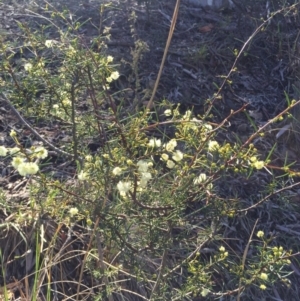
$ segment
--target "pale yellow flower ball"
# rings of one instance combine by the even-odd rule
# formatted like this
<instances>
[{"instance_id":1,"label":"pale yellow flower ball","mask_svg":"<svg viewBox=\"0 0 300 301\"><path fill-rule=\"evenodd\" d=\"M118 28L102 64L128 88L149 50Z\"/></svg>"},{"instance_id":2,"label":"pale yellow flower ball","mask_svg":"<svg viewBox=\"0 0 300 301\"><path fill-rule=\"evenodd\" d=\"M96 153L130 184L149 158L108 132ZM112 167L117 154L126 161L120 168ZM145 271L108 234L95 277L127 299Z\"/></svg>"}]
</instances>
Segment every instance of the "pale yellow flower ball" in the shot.
<instances>
[{"instance_id":1,"label":"pale yellow flower ball","mask_svg":"<svg viewBox=\"0 0 300 301\"><path fill-rule=\"evenodd\" d=\"M39 168L37 164L33 162L24 162L20 164L19 164L16 169L17 169L20 175L23 176L36 174L38 172Z\"/></svg>"},{"instance_id":2,"label":"pale yellow flower ball","mask_svg":"<svg viewBox=\"0 0 300 301\"><path fill-rule=\"evenodd\" d=\"M8 152L7 148L3 147L5 146L0 146L0 156L6 156Z\"/></svg>"},{"instance_id":3,"label":"pale yellow flower ball","mask_svg":"<svg viewBox=\"0 0 300 301\"><path fill-rule=\"evenodd\" d=\"M130 190L131 186L131 181L126 182L120 181L119 181L117 185L117 188L121 194L125 194Z\"/></svg>"},{"instance_id":4,"label":"pale yellow flower ball","mask_svg":"<svg viewBox=\"0 0 300 301\"><path fill-rule=\"evenodd\" d=\"M207 177L205 173L201 173L198 177L194 179L194 183L195 185L200 184L206 181Z\"/></svg>"},{"instance_id":5,"label":"pale yellow flower ball","mask_svg":"<svg viewBox=\"0 0 300 301\"><path fill-rule=\"evenodd\" d=\"M262 273L261 272L260 277L262 280L267 280L268 279L268 275L266 273Z\"/></svg>"},{"instance_id":6,"label":"pale yellow flower ball","mask_svg":"<svg viewBox=\"0 0 300 301\"><path fill-rule=\"evenodd\" d=\"M117 80L118 79L120 75L118 71L113 71L115 72L112 72L110 76L112 79L113 80Z\"/></svg>"},{"instance_id":7,"label":"pale yellow flower ball","mask_svg":"<svg viewBox=\"0 0 300 301\"><path fill-rule=\"evenodd\" d=\"M201 296L204 297L206 297L210 292L208 289L204 288L201 292Z\"/></svg>"},{"instance_id":8,"label":"pale yellow flower ball","mask_svg":"<svg viewBox=\"0 0 300 301\"><path fill-rule=\"evenodd\" d=\"M220 147L218 142L216 141L209 141L208 146L208 150L211 151L215 151L219 149Z\"/></svg>"},{"instance_id":9,"label":"pale yellow flower ball","mask_svg":"<svg viewBox=\"0 0 300 301\"><path fill-rule=\"evenodd\" d=\"M266 290L267 287L265 286L267 285L261 284L260 287L261 290Z\"/></svg>"},{"instance_id":10,"label":"pale yellow flower ball","mask_svg":"<svg viewBox=\"0 0 300 301\"><path fill-rule=\"evenodd\" d=\"M147 172L149 166L148 165L147 161L143 160L139 160L137 163L139 173L140 172Z\"/></svg>"},{"instance_id":11,"label":"pale yellow flower ball","mask_svg":"<svg viewBox=\"0 0 300 301\"><path fill-rule=\"evenodd\" d=\"M48 156L48 151L43 147L37 147L35 150L35 157L39 158L44 159Z\"/></svg>"},{"instance_id":12,"label":"pale yellow flower ball","mask_svg":"<svg viewBox=\"0 0 300 301\"><path fill-rule=\"evenodd\" d=\"M177 150L175 150L177 151L173 154L172 159L177 162L181 161L183 158L183 153L181 151Z\"/></svg>"},{"instance_id":13,"label":"pale yellow flower ball","mask_svg":"<svg viewBox=\"0 0 300 301\"><path fill-rule=\"evenodd\" d=\"M165 148L167 151L172 152L175 148L177 145L177 141L175 139L171 139L166 145Z\"/></svg>"},{"instance_id":14,"label":"pale yellow flower ball","mask_svg":"<svg viewBox=\"0 0 300 301\"><path fill-rule=\"evenodd\" d=\"M219 249L219 251L223 253L224 251L225 253L225 247L223 246L222 245Z\"/></svg>"},{"instance_id":15,"label":"pale yellow flower ball","mask_svg":"<svg viewBox=\"0 0 300 301\"><path fill-rule=\"evenodd\" d=\"M165 153L164 152L161 156L161 158L163 161L167 161L169 159L169 155Z\"/></svg>"},{"instance_id":16,"label":"pale yellow flower ball","mask_svg":"<svg viewBox=\"0 0 300 301\"><path fill-rule=\"evenodd\" d=\"M155 148L155 147L159 148L161 145L161 140L159 139L153 138L149 140L148 147Z\"/></svg>"},{"instance_id":17,"label":"pale yellow flower ball","mask_svg":"<svg viewBox=\"0 0 300 301\"><path fill-rule=\"evenodd\" d=\"M260 230L260 231L257 232L257 236L258 238L262 238L264 236L264 232Z\"/></svg>"},{"instance_id":18,"label":"pale yellow flower ball","mask_svg":"<svg viewBox=\"0 0 300 301\"><path fill-rule=\"evenodd\" d=\"M33 67L34 66L30 63L26 63L25 65L24 63L24 68L26 71L30 71Z\"/></svg>"},{"instance_id":19,"label":"pale yellow flower ball","mask_svg":"<svg viewBox=\"0 0 300 301\"><path fill-rule=\"evenodd\" d=\"M48 48L52 47L54 44L54 40L46 40L45 42L45 46Z\"/></svg>"},{"instance_id":20,"label":"pale yellow flower ball","mask_svg":"<svg viewBox=\"0 0 300 301\"><path fill-rule=\"evenodd\" d=\"M164 111L164 115L168 117L172 115L172 113L171 109L168 109Z\"/></svg>"},{"instance_id":21,"label":"pale yellow flower ball","mask_svg":"<svg viewBox=\"0 0 300 301\"><path fill-rule=\"evenodd\" d=\"M264 161L257 161L253 163L253 165L257 170L258 168L258 170L263 168L264 166Z\"/></svg>"},{"instance_id":22,"label":"pale yellow flower ball","mask_svg":"<svg viewBox=\"0 0 300 301\"><path fill-rule=\"evenodd\" d=\"M152 177L151 173L147 172L143 172L142 174L141 172L141 179L146 180L147 180L147 181L151 179Z\"/></svg>"},{"instance_id":23,"label":"pale yellow flower ball","mask_svg":"<svg viewBox=\"0 0 300 301\"><path fill-rule=\"evenodd\" d=\"M174 161L170 160L168 160L166 165L168 165L166 166L170 169L174 168L175 164Z\"/></svg>"},{"instance_id":24,"label":"pale yellow flower ball","mask_svg":"<svg viewBox=\"0 0 300 301\"><path fill-rule=\"evenodd\" d=\"M110 54L108 57L107 55L107 61L108 63L113 62L113 58Z\"/></svg>"},{"instance_id":25,"label":"pale yellow flower ball","mask_svg":"<svg viewBox=\"0 0 300 301\"><path fill-rule=\"evenodd\" d=\"M69 213L72 217L78 214L78 212L79 212L77 208L73 207L75 208L70 208Z\"/></svg>"},{"instance_id":26,"label":"pale yellow flower ball","mask_svg":"<svg viewBox=\"0 0 300 301\"><path fill-rule=\"evenodd\" d=\"M17 167L24 162L24 158L20 157L14 157L11 164L12 164L12 165L15 169L19 168Z\"/></svg>"},{"instance_id":27,"label":"pale yellow flower ball","mask_svg":"<svg viewBox=\"0 0 300 301\"><path fill-rule=\"evenodd\" d=\"M121 174L122 174L122 169L119 167L115 167L112 172L113 174L113 175L117 176Z\"/></svg>"},{"instance_id":28,"label":"pale yellow flower ball","mask_svg":"<svg viewBox=\"0 0 300 301\"><path fill-rule=\"evenodd\" d=\"M79 181L83 181L88 179L88 174L86 172L82 171L78 174L78 179Z\"/></svg>"}]
</instances>

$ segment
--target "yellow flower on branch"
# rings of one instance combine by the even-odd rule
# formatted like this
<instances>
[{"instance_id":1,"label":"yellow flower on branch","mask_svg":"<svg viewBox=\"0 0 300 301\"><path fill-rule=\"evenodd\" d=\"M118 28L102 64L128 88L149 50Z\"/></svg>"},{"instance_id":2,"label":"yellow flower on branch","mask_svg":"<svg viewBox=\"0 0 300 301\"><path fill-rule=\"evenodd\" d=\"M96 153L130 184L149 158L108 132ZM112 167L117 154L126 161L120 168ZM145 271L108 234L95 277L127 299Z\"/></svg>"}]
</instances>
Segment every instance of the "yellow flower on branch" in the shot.
<instances>
[{"instance_id":1,"label":"yellow flower on branch","mask_svg":"<svg viewBox=\"0 0 300 301\"><path fill-rule=\"evenodd\" d=\"M264 166L264 161L257 161L252 164L253 166L254 167L259 170L260 168L261 170Z\"/></svg>"}]
</instances>

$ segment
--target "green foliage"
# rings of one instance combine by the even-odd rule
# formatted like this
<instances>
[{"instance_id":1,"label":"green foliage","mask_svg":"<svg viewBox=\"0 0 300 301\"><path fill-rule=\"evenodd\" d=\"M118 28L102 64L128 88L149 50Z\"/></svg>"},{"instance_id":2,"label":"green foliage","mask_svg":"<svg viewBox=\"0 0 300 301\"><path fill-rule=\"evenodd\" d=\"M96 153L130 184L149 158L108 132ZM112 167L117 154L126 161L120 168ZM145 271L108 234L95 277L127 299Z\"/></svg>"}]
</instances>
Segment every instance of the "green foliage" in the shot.
<instances>
[{"instance_id":1,"label":"green foliage","mask_svg":"<svg viewBox=\"0 0 300 301\"><path fill-rule=\"evenodd\" d=\"M24 115L52 124L61 124L70 138L61 147L69 153L76 173L75 178L63 179L56 178L47 170L49 154L47 150L48 146L27 148L22 145L16 132L11 131L14 147L1 147L0 154L21 176L27 176L30 180L30 202L17 212L15 222L21 226L37 222L45 212L70 229L82 220L90 238L89 247L83 255L84 268L99 282L103 283L103 289L96 288L95 300L111 299L113 295L131 293L147 300L190 300L194 297L220 298L254 289L260 293L280 281L288 286L291 270L289 266L293 252L275 244L274 237L266 237L262 231L247 233L248 244L242 244L238 250L231 247L230 238L225 239L224 228L229 227L230 223L263 204L272 196L285 197L280 190L287 182L280 183L269 167L269 156L265 159L252 141L261 134L259 130L244 143L228 141L220 138L219 134L225 130L224 123L239 112L233 112L219 125L200 115L195 116L192 109L181 112L180 107L164 101L151 111L141 109L138 113L129 113L124 103L117 103L110 92L112 82L118 79L119 74L111 56L102 51L102 40L95 40L92 46L87 46L76 33L80 24L67 22L67 30L63 32L59 30L57 39L48 39L43 32L31 32L24 24L19 24L25 35L24 46L20 47L22 53L28 52L16 65L12 58L15 49L12 42L1 44L2 59L0 70L2 77L0 81L1 90ZM45 277L48 282L47 296L50 300L51 266L49 258L57 260L54 241L57 237L60 229L56 230L53 241L48 242L48 248L42 249L44 227L35 228L35 269L33 290L36 299ZM269 172L268 183L249 197L251 205L238 196L230 196L227 179L249 181L259 176L264 168ZM137 63L148 47L139 41L133 62L136 84L139 88ZM96 152L91 152L86 146L91 136L99 139L101 146ZM278 168L285 173L281 177L292 179L298 174L291 170L291 166L286 165ZM6 204L7 210L16 210L15 206ZM253 248L251 256L247 256L249 247ZM83 104L89 108L85 111L80 109ZM249 229L256 226L251 219ZM64 14L57 14L65 22ZM127 288L122 283L130 283Z\"/></svg>"}]
</instances>

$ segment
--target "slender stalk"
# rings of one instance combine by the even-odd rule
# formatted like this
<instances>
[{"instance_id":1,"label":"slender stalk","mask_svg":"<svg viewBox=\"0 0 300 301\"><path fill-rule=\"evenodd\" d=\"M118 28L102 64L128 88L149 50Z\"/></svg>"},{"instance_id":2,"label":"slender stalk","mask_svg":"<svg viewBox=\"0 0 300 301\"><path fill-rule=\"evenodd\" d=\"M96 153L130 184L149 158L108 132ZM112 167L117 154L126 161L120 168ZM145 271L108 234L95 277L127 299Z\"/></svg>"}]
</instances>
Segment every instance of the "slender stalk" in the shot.
<instances>
[{"instance_id":1,"label":"slender stalk","mask_svg":"<svg viewBox=\"0 0 300 301\"><path fill-rule=\"evenodd\" d=\"M165 62L169 48L174 31L178 15L180 3L180 0L177 0L175 7L171 24L168 37L165 48L162 60L159 71L154 87L151 98L150 99L147 105L147 109L149 110L152 107L154 98L157 90Z\"/></svg>"}]
</instances>

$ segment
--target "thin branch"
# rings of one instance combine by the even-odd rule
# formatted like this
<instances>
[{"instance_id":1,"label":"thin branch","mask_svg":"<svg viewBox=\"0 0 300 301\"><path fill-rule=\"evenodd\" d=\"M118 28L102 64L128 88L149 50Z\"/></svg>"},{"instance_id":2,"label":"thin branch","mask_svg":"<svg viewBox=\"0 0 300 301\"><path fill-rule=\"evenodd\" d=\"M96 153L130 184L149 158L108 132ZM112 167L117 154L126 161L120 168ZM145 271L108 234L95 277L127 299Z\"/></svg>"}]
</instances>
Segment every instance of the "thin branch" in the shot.
<instances>
[{"instance_id":1,"label":"thin branch","mask_svg":"<svg viewBox=\"0 0 300 301\"><path fill-rule=\"evenodd\" d=\"M249 207L248 207L244 209L237 210L237 213L247 212L248 211L259 206L261 204L267 200L271 197L284 191L289 190L295 187L300 185L300 182L293 184L286 187L284 187L271 193L262 199L258 202Z\"/></svg>"},{"instance_id":2,"label":"thin branch","mask_svg":"<svg viewBox=\"0 0 300 301\"><path fill-rule=\"evenodd\" d=\"M74 155L73 155L58 148L48 141L41 136L25 119L21 116L19 112L14 106L8 98L2 92L0 93L2 97L0 100L2 100L6 102L16 116L20 121L21 123L25 125L27 129L31 131L35 136L50 148L56 152L60 154L74 159Z\"/></svg>"}]
</instances>

